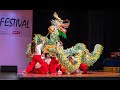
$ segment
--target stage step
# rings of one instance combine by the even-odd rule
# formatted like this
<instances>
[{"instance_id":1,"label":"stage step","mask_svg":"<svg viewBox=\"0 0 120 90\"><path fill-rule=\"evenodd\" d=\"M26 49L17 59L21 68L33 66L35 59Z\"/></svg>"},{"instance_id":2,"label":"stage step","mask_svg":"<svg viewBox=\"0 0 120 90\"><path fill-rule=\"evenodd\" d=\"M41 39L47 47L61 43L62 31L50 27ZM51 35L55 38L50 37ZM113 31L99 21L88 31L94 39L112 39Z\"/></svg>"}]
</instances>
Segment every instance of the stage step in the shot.
<instances>
[{"instance_id":1,"label":"stage step","mask_svg":"<svg viewBox=\"0 0 120 90\"><path fill-rule=\"evenodd\" d=\"M17 66L9 66L3 65L5 66L0 66L0 71L3 72L13 72L17 73Z\"/></svg>"}]
</instances>

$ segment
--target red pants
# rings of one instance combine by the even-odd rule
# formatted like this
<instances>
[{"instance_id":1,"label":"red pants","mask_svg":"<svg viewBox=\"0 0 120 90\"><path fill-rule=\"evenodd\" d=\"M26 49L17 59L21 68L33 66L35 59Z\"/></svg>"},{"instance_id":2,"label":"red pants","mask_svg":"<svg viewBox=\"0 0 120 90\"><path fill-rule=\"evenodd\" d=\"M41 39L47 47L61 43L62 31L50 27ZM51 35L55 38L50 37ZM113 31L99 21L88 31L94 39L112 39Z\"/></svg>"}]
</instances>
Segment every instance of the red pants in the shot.
<instances>
[{"instance_id":1,"label":"red pants","mask_svg":"<svg viewBox=\"0 0 120 90\"><path fill-rule=\"evenodd\" d=\"M57 58L55 57L53 57L49 65L49 72L52 73L56 73L57 71L58 68L59 70L59 64L58 66L59 61L55 59Z\"/></svg>"},{"instance_id":2,"label":"red pants","mask_svg":"<svg viewBox=\"0 0 120 90\"><path fill-rule=\"evenodd\" d=\"M26 70L27 73L29 73L33 72L37 74L44 74L48 73L49 69L48 71L48 67L47 63L46 63L41 59L41 55L34 55L32 60L28 66ZM35 70L35 66L38 61L41 65L41 67L36 69Z\"/></svg>"},{"instance_id":3,"label":"red pants","mask_svg":"<svg viewBox=\"0 0 120 90\"><path fill-rule=\"evenodd\" d=\"M64 67L63 69L60 63L59 67L59 71L60 69L64 75L66 73L66 69Z\"/></svg>"},{"instance_id":4,"label":"red pants","mask_svg":"<svg viewBox=\"0 0 120 90\"><path fill-rule=\"evenodd\" d=\"M80 68L78 68L83 70L83 74L87 74L87 68L88 68L86 64L80 64Z\"/></svg>"}]
</instances>

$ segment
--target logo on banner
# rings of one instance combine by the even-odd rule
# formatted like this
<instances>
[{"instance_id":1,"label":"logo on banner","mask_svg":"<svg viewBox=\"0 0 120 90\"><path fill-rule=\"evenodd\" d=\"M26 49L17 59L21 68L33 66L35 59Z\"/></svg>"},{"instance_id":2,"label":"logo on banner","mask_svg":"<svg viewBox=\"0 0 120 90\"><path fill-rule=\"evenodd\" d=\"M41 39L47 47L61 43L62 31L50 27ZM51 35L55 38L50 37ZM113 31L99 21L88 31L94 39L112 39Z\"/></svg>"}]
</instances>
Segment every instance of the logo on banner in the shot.
<instances>
[{"instance_id":1,"label":"logo on banner","mask_svg":"<svg viewBox=\"0 0 120 90\"><path fill-rule=\"evenodd\" d=\"M20 34L20 31L12 31L12 34Z\"/></svg>"}]
</instances>

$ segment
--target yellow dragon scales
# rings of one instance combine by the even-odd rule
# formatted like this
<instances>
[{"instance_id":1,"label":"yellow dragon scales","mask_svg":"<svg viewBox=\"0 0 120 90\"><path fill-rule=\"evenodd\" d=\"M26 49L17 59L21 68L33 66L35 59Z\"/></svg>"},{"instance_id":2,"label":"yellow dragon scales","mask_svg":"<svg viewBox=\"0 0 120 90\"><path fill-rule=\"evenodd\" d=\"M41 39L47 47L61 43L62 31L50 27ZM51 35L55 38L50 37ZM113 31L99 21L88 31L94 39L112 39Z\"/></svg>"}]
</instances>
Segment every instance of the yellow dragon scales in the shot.
<instances>
[{"instance_id":1,"label":"yellow dragon scales","mask_svg":"<svg viewBox=\"0 0 120 90\"><path fill-rule=\"evenodd\" d=\"M49 38L45 36L43 36L39 34L35 34L34 39L33 37L33 41L37 43L41 41L44 38L46 38L46 41L42 49L43 52L46 53L50 53L48 54L52 55L56 53L57 57L64 68L66 68L66 72L68 72L72 73L76 71L79 67L81 63L87 64L88 66L92 66L99 58L102 53L103 49L103 46L99 44L96 44L93 51L92 50L91 54L84 43L78 43L71 47L71 48L66 49L65 50L63 46L59 46L58 43L60 43L60 36L64 37L62 38L67 38L66 36L66 32L67 32L66 28L68 28L70 24L70 21L68 20L63 20L60 18L59 18L57 13L55 11L53 15L55 19L50 21L52 25L48 27L48 33L50 34L50 38ZM35 54L31 53L31 42L28 46L26 54L27 54L29 60L31 60L32 56ZM67 57L70 55L74 55L75 59L77 62L75 64L71 64Z\"/></svg>"}]
</instances>

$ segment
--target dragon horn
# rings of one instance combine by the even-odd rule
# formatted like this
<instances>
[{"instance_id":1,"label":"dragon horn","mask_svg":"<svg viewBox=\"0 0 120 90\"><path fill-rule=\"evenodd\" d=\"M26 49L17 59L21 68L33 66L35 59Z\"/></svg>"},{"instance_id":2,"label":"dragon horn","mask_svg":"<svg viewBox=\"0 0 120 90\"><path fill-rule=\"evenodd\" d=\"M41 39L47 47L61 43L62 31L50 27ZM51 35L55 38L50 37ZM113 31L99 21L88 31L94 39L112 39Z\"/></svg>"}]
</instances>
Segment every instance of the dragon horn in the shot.
<instances>
[{"instance_id":1,"label":"dragon horn","mask_svg":"<svg viewBox=\"0 0 120 90\"><path fill-rule=\"evenodd\" d=\"M53 15L54 17L55 18L60 21L62 21L61 18L59 18L57 13L55 11Z\"/></svg>"}]
</instances>

